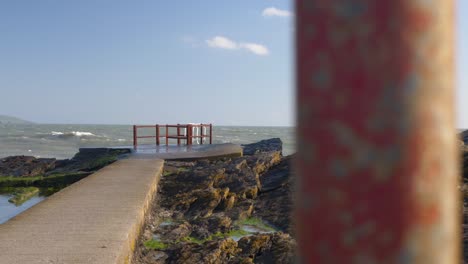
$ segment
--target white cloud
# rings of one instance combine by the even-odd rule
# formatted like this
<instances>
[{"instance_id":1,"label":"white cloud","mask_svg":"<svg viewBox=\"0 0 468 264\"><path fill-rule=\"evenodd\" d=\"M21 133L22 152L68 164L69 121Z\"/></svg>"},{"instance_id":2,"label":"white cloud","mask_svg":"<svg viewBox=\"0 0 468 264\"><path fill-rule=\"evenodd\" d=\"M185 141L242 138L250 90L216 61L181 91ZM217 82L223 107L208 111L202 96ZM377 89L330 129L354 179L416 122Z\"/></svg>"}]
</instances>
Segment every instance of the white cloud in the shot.
<instances>
[{"instance_id":1,"label":"white cloud","mask_svg":"<svg viewBox=\"0 0 468 264\"><path fill-rule=\"evenodd\" d=\"M283 10L273 7L269 7L265 9L264 9L262 13L263 16L266 17L271 17L275 16L284 17L289 17L293 15L292 12L291 12L287 10Z\"/></svg>"},{"instance_id":2,"label":"white cloud","mask_svg":"<svg viewBox=\"0 0 468 264\"><path fill-rule=\"evenodd\" d=\"M212 38L205 41L207 43L209 47L216 48L226 49L231 50L240 50L242 49L258 55L264 56L269 54L269 51L267 47L263 45L254 43L242 43L244 42L239 43L222 36L216 36Z\"/></svg>"},{"instance_id":3,"label":"white cloud","mask_svg":"<svg viewBox=\"0 0 468 264\"><path fill-rule=\"evenodd\" d=\"M269 50L264 46L259 44L251 43L242 43L241 42L240 47L246 49L251 52L257 55L261 55L264 56L269 54Z\"/></svg>"},{"instance_id":4,"label":"white cloud","mask_svg":"<svg viewBox=\"0 0 468 264\"><path fill-rule=\"evenodd\" d=\"M206 40L207 44L211 47L218 48L234 50L239 48L237 44L229 39L221 36L217 36L213 38L212 39Z\"/></svg>"}]
</instances>

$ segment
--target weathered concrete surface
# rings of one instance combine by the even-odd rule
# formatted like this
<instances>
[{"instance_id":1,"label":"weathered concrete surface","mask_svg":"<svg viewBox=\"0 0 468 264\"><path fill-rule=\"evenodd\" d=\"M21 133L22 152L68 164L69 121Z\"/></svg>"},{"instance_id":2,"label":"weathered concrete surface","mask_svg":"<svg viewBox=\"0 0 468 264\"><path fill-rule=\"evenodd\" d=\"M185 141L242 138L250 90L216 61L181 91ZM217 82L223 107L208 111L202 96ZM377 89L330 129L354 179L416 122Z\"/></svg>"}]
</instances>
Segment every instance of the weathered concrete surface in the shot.
<instances>
[{"instance_id":1,"label":"weathered concrete surface","mask_svg":"<svg viewBox=\"0 0 468 264\"><path fill-rule=\"evenodd\" d=\"M144 215L156 191L157 186L163 167L163 160L155 159L130 158L116 162L53 195L37 205L0 226L0 264L31 263L127 263L130 259L140 229L144 221Z\"/></svg>"},{"instance_id":2,"label":"weathered concrete surface","mask_svg":"<svg viewBox=\"0 0 468 264\"><path fill-rule=\"evenodd\" d=\"M194 145L181 145L167 146L145 145L139 145L137 151L136 150L133 156L150 157L168 160L193 160L202 158L206 158L227 157L225 156L234 157L238 157L242 156L243 151L241 146L236 144L228 143L223 144L216 144Z\"/></svg>"}]
</instances>

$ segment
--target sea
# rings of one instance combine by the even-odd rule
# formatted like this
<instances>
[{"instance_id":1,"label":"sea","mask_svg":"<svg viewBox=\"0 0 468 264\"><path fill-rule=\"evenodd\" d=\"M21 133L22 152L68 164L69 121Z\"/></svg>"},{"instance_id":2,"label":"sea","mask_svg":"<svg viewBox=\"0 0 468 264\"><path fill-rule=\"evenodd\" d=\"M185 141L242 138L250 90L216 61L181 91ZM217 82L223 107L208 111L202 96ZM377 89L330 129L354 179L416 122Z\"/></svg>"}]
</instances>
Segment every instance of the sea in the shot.
<instances>
[{"instance_id":1,"label":"sea","mask_svg":"<svg viewBox=\"0 0 468 264\"><path fill-rule=\"evenodd\" d=\"M85 125L81 124L77 125L65 124L0 124L0 158L16 155L23 155L47 158L67 159L72 157L81 147L131 147L133 144L133 127L129 125ZM295 153L294 127L264 127L242 126L213 126L213 144L224 143L245 144L257 142L264 139L273 138L280 138L283 143L283 155L289 155ZM154 129L140 129L138 133L144 136L146 135L151 136L155 134ZM155 144L153 139L140 139L138 144ZM177 142L169 142L174 144Z\"/></svg>"}]
</instances>

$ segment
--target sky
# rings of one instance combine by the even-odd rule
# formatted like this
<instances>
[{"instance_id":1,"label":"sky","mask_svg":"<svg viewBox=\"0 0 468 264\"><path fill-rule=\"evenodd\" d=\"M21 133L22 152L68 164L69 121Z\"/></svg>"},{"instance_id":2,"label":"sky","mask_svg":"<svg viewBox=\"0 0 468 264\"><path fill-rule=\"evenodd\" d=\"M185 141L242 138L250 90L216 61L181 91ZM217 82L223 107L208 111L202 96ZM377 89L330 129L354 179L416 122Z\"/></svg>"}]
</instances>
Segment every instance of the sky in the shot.
<instances>
[{"instance_id":1,"label":"sky","mask_svg":"<svg viewBox=\"0 0 468 264\"><path fill-rule=\"evenodd\" d=\"M242 0L230 1L208 0L187 1L182 0L160 1L86 0L72 1L42 0L38 1L0 1L0 114L10 115L40 123L107 124L139 124L201 122L211 122L217 125L294 126L293 36L294 32L292 0ZM462 98L468 98L468 77L462 74L468 70L468 14L468 0L459 0L457 20L457 126L468 128L468 106Z\"/></svg>"},{"instance_id":2,"label":"sky","mask_svg":"<svg viewBox=\"0 0 468 264\"><path fill-rule=\"evenodd\" d=\"M290 2L283 0L238 0L234 1L204 0L191 1L177 0L163 1L143 0L135 1L101 0L60 1L52 0L35 1L0 1L0 92L0 113L42 123L139 124L199 122L211 122L217 125L288 126L294 123L294 106L292 68L293 51L292 47L293 21L290 13L292 6Z\"/></svg>"}]
</instances>

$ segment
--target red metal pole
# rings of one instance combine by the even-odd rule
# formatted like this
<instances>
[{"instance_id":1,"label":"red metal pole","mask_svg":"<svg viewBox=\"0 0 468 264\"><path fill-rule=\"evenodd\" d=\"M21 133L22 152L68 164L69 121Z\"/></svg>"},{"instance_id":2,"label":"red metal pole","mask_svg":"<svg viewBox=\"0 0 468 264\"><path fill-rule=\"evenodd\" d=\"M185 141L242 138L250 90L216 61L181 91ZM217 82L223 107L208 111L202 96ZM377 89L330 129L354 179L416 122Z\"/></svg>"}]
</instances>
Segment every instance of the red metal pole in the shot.
<instances>
[{"instance_id":1,"label":"red metal pole","mask_svg":"<svg viewBox=\"0 0 468 264\"><path fill-rule=\"evenodd\" d=\"M133 144L134 150L137 150L137 127L135 124L133 127Z\"/></svg>"},{"instance_id":2,"label":"red metal pole","mask_svg":"<svg viewBox=\"0 0 468 264\"><path fill-rule=\"evenodd\" d=\"M203 132L204 126L202 123L200 129L200 133L201 139L200 144L203 144L204 135Z\"/></svg>"},{"instance_id":3,"label":"red metal pole","mask_svg":"<svg viewBox=\"0 0 468 264\"><path fill-rule=\"evenodd\" d=\"M209 139L210 144L212 144L212 124L209 125L210 130Z\"/></svg>"},{"instance_id":4,"label":"red metal pole","mask_svg":"<svg viewBox=\"0 0 468 264\"><path fill-rule=\"evenodd\" d=\"M177 140L177 144L180 145L180 137L179 139L180 135L180 124L177 124L177 136L178 136Z\"/></svg>"},{"instance_id":5,"label":"red metal pole","mask_svg":"<svg viewBox=\"0 0 468 264\"><path fill-rule=\"evenodd\" d=\"M297 154L295 162L298 175L296 206L297 232L301 263L459 263L461 246L459 216L456 132L454 128L453 90L454 40L454 4L452 0L421 1L417 0L402 0L316 1L296 0L297 122Z\"/></svg>"},{"instance_id":6,"label":"red metal pole","mask_svg":"<svg viewBox=\"0 0 468 264\"><path fill-rule=\"evenodd\" d=\"M188 134L187 144L190 145L192 144L192 125L188 125L187 128L187 136Z\"/></svg>"},{"instance_id":7,"label":"red metal pole","mask_svg":"<svg viewBox=\"0 0 468 264\"><path fill-rule=\"evenodd\" d=\"M159 126L160 125L156 124L156 145L159 146L160 144L160 131Z\"/></svg>"},{"instance_id":8,"label":"red metal pole","mask_svg":"<svg viewBox=\"0 0 468 264\"><path fill-rule=\"evenodd\" d=\"M165 134L166 138L166 146L170 145L169 144L169 140L168 135L169 137L168 130L168 126L166 123L166 136Z\"/></svg>"}]
</instances>

